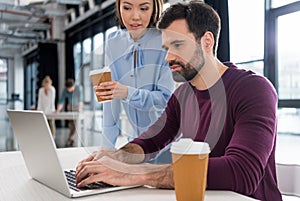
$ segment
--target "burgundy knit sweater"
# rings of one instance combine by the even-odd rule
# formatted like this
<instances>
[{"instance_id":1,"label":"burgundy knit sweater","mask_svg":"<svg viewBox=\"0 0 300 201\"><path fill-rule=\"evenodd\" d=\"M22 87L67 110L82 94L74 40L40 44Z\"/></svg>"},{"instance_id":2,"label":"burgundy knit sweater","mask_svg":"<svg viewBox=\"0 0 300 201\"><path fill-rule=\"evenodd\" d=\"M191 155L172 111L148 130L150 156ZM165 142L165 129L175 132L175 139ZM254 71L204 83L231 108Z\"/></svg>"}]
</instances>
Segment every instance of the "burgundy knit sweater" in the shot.
<instances>
[{"instance_id":1,"label":"burgundy knit sweater","mask_svg":"<svg viewBox=\"0 0 300 201\"><path fill-rule=\"evenodd\" d=\"M145 132L140 137L133 140L132 142L140 145L143 149L146 155L146 160L153 158L162 148L180 136L191 138L197 141L207 141L210 145L211 151L209 160L207 180L207 189L220 190L230 190L264 201L283 201L277 185L275 162L276 126L277 94L270 82L264 77L257 75L252 72L239 69L231 63L224 63L229 67L218 82L208 90L199 91L189 83L185 83L178 87L172 96L162 116Z\"/></svg>"}]
</instances>

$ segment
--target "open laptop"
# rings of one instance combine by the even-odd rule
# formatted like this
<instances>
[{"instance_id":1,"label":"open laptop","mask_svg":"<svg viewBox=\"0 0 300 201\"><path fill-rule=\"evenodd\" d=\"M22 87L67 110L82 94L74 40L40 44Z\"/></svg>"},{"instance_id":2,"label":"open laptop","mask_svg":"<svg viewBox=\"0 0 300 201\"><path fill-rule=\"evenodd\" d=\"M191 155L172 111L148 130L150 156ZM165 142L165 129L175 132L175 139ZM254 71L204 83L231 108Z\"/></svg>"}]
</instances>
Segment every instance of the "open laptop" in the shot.
<instances>
[{"instance_id":1,"label":"open laptop","mask_svg":"<svg viewBox=\"0 0 300 201\"><path fill-rule=\"evenodd\" d=\"M55 143L52 137L50 129L45 115L42 111L16 110L7 110L8 115L13 129L13 132L17 140L25 162L28 172L33 179L59 192L68 197L78 197L109 192L136 187L138 186L113 186L100 182L95 183L79 190L73 183L75 183L74 170L63 170L58 157Z\"/></svg>"}]
</instances>

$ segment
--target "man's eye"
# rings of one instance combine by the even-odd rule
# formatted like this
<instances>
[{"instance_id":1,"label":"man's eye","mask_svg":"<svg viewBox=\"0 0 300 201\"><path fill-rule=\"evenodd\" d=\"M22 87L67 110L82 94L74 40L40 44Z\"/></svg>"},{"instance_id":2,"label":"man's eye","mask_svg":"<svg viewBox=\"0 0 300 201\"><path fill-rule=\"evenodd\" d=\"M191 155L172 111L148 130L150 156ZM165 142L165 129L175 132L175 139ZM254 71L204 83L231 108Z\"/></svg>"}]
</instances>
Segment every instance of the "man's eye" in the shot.
<instances>
[{"instance_id":1,"label":"man's eye","mask_svg":"<svg viewBox=\"0 0 300 201\"><path fill-rule=\"evenodd\" d=\"M178 48L182 45L180 44L174 44L175 47Z\"/></svg>"}]
</instances>

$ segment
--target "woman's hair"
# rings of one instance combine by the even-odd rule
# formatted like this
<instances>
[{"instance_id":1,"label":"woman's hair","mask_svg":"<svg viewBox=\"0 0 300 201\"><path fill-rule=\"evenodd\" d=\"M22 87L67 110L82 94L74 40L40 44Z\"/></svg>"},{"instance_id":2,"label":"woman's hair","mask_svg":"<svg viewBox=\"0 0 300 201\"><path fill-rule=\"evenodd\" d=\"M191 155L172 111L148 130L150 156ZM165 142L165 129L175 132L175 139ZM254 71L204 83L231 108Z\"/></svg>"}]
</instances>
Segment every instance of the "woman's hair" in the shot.
<instances>
[{"instance_id":1,"label":"woman's hair","mask_svg":"<svg viewBox=\"0 0 300 201\"><path fill-rule=\"evenodd\" d=\"M163 10L163 0L153 0L153 12L149 23L148 28L151 27L156 27L156 23L157 23L160 17ZM122 29L127 28L124 25L123 21L121 17L120 8L120 1L122 0L116 0L115 3L115 13L119 23Z\"/></svg>"},{"instance_id":2,"label":"woman's hair","mask_svg":"<svg viewBox=\"0 0 300 201\"><path fill-rule=\"evenodd\" d=\"M201 1L191 1L188 3L178 3L174 4L167 9L162 15L157 25L158 29L165 29L170 26L173 21L181 19L185 19L188 25L189 30L194 36L196 40L200 40L203 35L208 31L212 33L215 39L215 43L213 49L213 53L216 54L217 46L219 38L220 30L220 18L216 11L212 7L205 3Z\"/></svg>"},{"instance_id":3,"label":"woman's hair","mask_svg":"<svg viewBox=\"0 0 300 201\"><path fill-rule=\"evenodd\" d=\"M52 80L51 80L50 76L47 75L47 77L46 75L42 82L42 86L43 86L48 83L51 85L52 84Z\"/></svg>"}]
</instances>

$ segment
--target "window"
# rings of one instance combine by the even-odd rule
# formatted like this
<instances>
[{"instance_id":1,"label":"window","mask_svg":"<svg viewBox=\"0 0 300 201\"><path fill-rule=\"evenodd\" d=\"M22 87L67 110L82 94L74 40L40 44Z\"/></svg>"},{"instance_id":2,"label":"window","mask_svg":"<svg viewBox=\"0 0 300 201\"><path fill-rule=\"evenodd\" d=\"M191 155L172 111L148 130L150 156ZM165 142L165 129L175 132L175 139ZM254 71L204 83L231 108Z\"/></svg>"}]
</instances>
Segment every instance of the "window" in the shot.
<instances>
[{"instance_id":1,"label":"window","mask_svg":"<svg viewBox=\"0 0 300 201\"><path fill-rule=\"evenodd\" d=\"M25 109L35 109L37 105L37 93L36 93L38 88L37 84L38 74L38 68L39 64L37 61L37 57L35 56L28 60L29 61L26 66L25 69Z\"/></svg>"},{"instance_id":2,"label":"window","mask_svg":"<svg viewBox=\"0 0 300 201\"><path fill-rule=\"evenodd\" d=\"M231 61L235 63L242 68L248 69L265 76L272 82L278 93L279 102L278 103L278 124L277 128L278 136L277 141L279 150L285 150L285 154L290 149L294 153L300 150L297 146L292 146L300 140L300 59L299 55L300 49L300 41L299 37L300 31L300 27L296 26L300 17L300 1L288 0L250 0L246 1L234 0L228 0L229 11L230 49ZM290 163L300 163L295 159ZM285 159L279 158L278 162Z\"/></svg>"},{"instance_id":3,"label":"window","mask_svg":"<svg viewBox=\"0 0 300 201\"><path fill-rule=\"evenodd\" d=\"M7 102L7 76L8 66L7 59L0 59L0 104L6 104Z\"/></svg>"},{"instance_id":4,"label":"window","mask_svg":"<svg viewBox=\"0 0 300 201\"><path fill-rule=\"evenodd\" d=\"M278 133L281 134L279 140L283 141L289 138L293 137L292 141L295 142L300 140L300 127L299 123L300 117L300 82L298 81L300 77L300 67L299 50L300 40L299 38L300 28L294 24L298 24L298 22L300 15L300 1L291 1L285 0L285 1L272 1L272 8L269 9L267 13L269 27L266 29L267 35L271 36L267 39L268 55L270 55L269 61L271 66L274 66L274 72L270 73L272 81L277 88L279 100L278 121ZM292 144L290 140L289 145L286 149L296 149ZM275 2L277 2L277 7L273 8ZM290 163L299 163L299 161L293 161ZM298 145L297 148L299 152Z\"/></svg>"},{"instance_id":5,"label":"window","mask_svg":"<svg viewBox=\"0 0 300 201\"><path fill-rule=\"evenodd\" d=\"M263 64L264 52L264 1L258 0L245 1L235 0L228 0L229 17L230 43L230 53L231 57L230 60L238 65L239 67L251 70L259 74L263 74L263 70L264 62Z\"/></svg>"},{"instance_id":6,"label":"window","mask_svg":"<svg viewBox=\"0 0 300 201\"><path fill-rule=\"evenodd\" d=\"M80 69L80 67L82 63L81 60L82 62L81 48L82 46L80 42L79 42L75 44L73 48L73 52L74 64L75 77L77 77L79 73Z\"/></svg>"},{"instance_id":7,"label":"window","mask_svg":"<svg viewBox=\"0 0 300 201\"><path fill-rule=\"evenodd\" d=\"M277 41L278 45L278 51L277 49L278 54L277 58L278 64L278 93L280 99L300 99L300 59L299 55L300 49L300 37L299 39L300 31L300 26L295 26L300 18L300 11L297 12L281 16L278 17L278 37Z\"/></svg>"},{"instance_id":8,"label":"window","mask_svg":"<svg viewBox=\"0 0 300 201\"><path fill-rule=\"evenodd\" d=\"M91 50L92 43L91 38L86 38L83 42L83 56L82 54L83 60L83 64L85 64L90 63L91 59L91 52L92 48Z\"/></svg>"},{"instance_id":9,"label":"window","mask_svg":"<svg viewBox=\"0 0 300 201\"><path fill-rule=\"evenodd\" d=\"M93 38L93 45L94 43L93 50L93 63L92 67L93 69L100 68L104 65L104 60L103 62L104 54L104 40L103 33L97 33Z\"/></svg>"},{"instance_id":10,"label":"window","mask_svg":"<svg viewBox=\"0 0 300 201\"><path fill-rule=\"evenodd\" d=\"M272 8L275 8L283 6L294 2L296 2L299 0L271 0L272 6Z\"/></svg>"}]
</instances>

